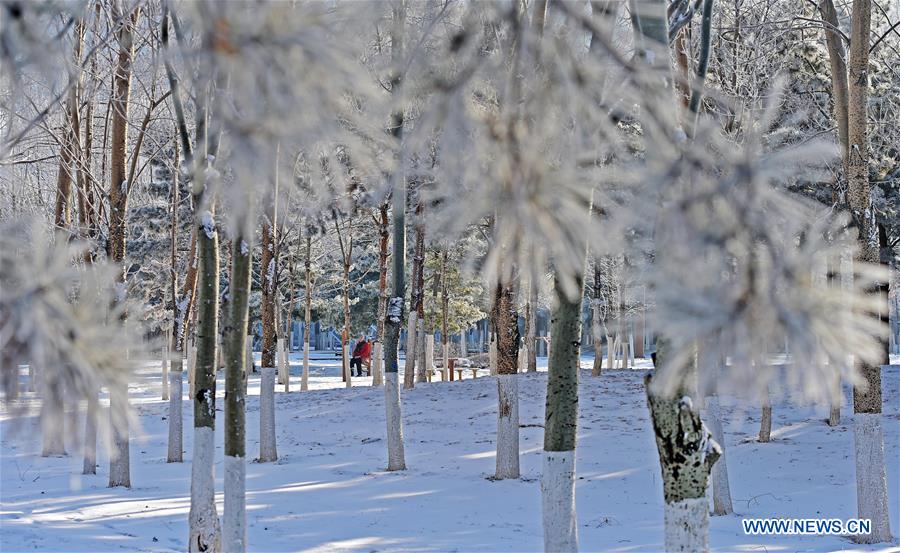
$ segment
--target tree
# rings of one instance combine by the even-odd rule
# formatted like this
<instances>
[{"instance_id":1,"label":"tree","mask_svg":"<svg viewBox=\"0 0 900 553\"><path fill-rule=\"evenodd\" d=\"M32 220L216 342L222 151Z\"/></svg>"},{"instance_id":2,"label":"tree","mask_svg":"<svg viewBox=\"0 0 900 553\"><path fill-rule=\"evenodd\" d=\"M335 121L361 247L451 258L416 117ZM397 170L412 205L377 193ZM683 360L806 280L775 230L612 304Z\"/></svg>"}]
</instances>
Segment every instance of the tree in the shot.
<instances>
[{"instance_id":1,"label":"tree","mask_svg":"<svg viewBox=\"0 0 900 553\"><path fill-rule=\"evenodd\" d=\"M876 264L880 263L879 230L874 215L871 185L869 181L869 147L867 113L869 77L869 41L871 22L871 0L854 0L853 5L848 73L849 90L847 97L847 159L848 201L853 220L858 231L859 249L856 261ZM854 388L854 428L857 486L858 516L872 520L872 533L857 539L865 544L891 541L884 456L884 442L882 425L881 365L888 362L887 340L881 340L881 360L868 364L856 357L864 381ZM888 312L886 287L880 286L871 292L878 297L880 311Z\"/></svg>"},{"instance_id":2,"label":"tree","mask_svg":"<svg viewBox=\"0 0 900 553\"><path fill-rule=\"evenodd\" d=\"M134 53L134 31L141 9L138 5L128 14L124 13L124 7L121 2L113 2L113 17L120 23L116 36L119 48L114 80L115 92L110 101L111 123L109 203L109 221L107 255L112 262L120 264L125 261L125 219L130 184L127 180L126 157L129 99L132 73L132 60ZM114 435L115 451L110 457L109 487L131 487L130 473L129 431L126 423L117 428ZM111 391L111 402L115 404L114 410L127 410L128 396L127 384ZM125 271L123 266L121 280L121 295L125 293Z\"/></svg>"},{"instance_id":3,"label":"tree","mask_svg":"<svg viewBox=\"0 0 900 553\"><path fill-rule=\"evenodd\" d=\"M401 167L395 170L391 176L392 190L393 243L392 292L385 313L385 399L388 460L387 471L406 470L398 376L400 330L402 325L405 294L406 231L405 214L407 197L406 176ZM391 91L399 99L402 95L400 66L404 58L403 43L405 29L406 9L404 0L400 0L392 4L392 38L391 53L393 65L391 80ZM396 140L402 143L404 119L404 112L401 106L393 110L389 131Z\"/></svg>"}]
</instances>

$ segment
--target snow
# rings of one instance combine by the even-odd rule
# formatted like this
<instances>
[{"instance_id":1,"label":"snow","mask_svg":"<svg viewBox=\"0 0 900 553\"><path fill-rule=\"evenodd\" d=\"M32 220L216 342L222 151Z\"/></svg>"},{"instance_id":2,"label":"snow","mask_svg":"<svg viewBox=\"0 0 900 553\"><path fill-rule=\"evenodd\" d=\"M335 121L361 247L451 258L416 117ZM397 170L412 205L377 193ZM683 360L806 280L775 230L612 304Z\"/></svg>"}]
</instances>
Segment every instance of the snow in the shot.
<instances>
[{"instance_id":1,"label":"snow","mask_svg":"<svg viewBox=\"0 0 900 553\"><path fill-rule=\"evenodd\" d=\"M201 217L201 225L205 234L207 238L211 240L215 238L215 234L216 230L214 217L210 211L204 211Z\"/></svg>"},{"instance_id":2,"label":"snow","mask_svg":"<svg viewBox=\"0 0 900 553\"><path fill-rule=\"evenodd\" d=\"M496 379L488 377L424 384L402 392L406 471L386 472L384 389L370 387L371 378L353 378L354 388L343 389L340 357L333 352L312 352L309 392L275 393L279 461L272 463L247 462L247 541L249 551L540 551L543 547L540 486L546 372L519 374L521 479L494 481L497 389ZM166 464L167 403L160 400L159 361L150 359L131 384L132 399L143 434L131 442L132 489L107 488L108 456L100 449L97 475L82 476L75 432L68 432L70 457L42 459L35 407L17 431L7 410L0 413L0 551L185 551L186 547L193 434L185 433L185 463ZM856 513L852 418L849 414L850 391L845 389L843 425L827 427L828 410L774 404L772 442L757 443L759 409L722 395L720 401L735 514L710 518L711 551L892 551L899 543L863 546L837 536L744 536L740 522L743 517L852 518ZM664 545L663 504L657 454L646 405L642 379L650 362L638 359L638 370L611 370L596 378L590 377L590 358L584 357L580 382L576 485L579 548L583 551L661 551ZM891 521L895 536L900 525L900 423L900 365L884 369L884 432ZM253 456L259 451L259 374L251 375L247 405L247 452ZM216 508L223 513L223 417L218 417L215 431ZM302 353L291 354L292 390L299 390ZM183 416L189 428L193 404L183 401ZM26 387L27 369L22 368L21 389ZM33 401L34 394L22 392L23 402Z\"/></svg>"}]
</instances>

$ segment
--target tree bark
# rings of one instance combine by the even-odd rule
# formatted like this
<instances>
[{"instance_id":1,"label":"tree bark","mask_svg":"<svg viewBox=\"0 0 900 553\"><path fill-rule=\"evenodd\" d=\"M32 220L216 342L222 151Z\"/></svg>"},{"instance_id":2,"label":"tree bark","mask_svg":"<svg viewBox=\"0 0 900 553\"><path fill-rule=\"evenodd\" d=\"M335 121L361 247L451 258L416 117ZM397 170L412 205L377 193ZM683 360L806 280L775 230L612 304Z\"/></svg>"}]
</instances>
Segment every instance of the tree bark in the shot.
<instances>
[{"instance_id":1,"label":"tree bark","mask_svg":"<svg viewBox=\"0 0 900 553\"><path fill-rule=\"evenodd\" d=\"M385 399L388 460L387 471L406 470L398 376L399 341L405 298L406 228L405 223L405 213L407 197L406 178L402 165L402 156L397 155L399 163L392 177L393 229L393 291L386 310L385 327ZM392 60L394 68L391 84L392 92L399 92L401 83L400 76L400 65L403 59L403 44L405 20L406 15L404 2L393 3L392 12L393 21L392 38ZM404 113L401 108L393 112L390 131L400 147L402 143Z\"/></svg>"},{"instance_id":2,"label":"tree bark","mask_svg":"<svg viewBox=\"0 0 900 553\"><path fill-rule=\"evenodd\" d=\"M557 303L551 315L551 333L555 341L549 357L545 414L544 455L541 487L545 551L564 552L578 550L578 539L574 484L576 438L578 410L578 374L580 355L582 293L575 298L567 297L557 277L553 283ZM577 286L581 291L583 279L580 275L576 279Z\"/></svg>"},{"instance_id":3,"label":"tree bark","mask_svg":"<svg viewBox=\"0 0 900 553\"><path fill-rule=\"evenodd\" d=\"M277 218L277 184L274 193L268 198L267 216L263 223L262 236L262 250L260 272L262 295L261 317L263 334L262 339L260 393L260 462L271 462L277 460L275 425L274 400L277 337L276 332L276 312L278 300L277 279L277 242L276 238Z\"/></svg>"},{"instance_id":4,"label":"tree bark","mask_svg":"<svg viewBox=\"0 0 900 553\"><path fill-rule=\"evenodd\" d=\"M418 329L424 329L424 321L420 321L423 315L423 306L424 292L423 288L424 276L425 248L425 231L423 218L424 210L424 205L420 198L415 209L414 229L415 233L415 243L411 278L412 286L410 301L410 323L411 333L408 329L406 364L404 378L404 388L409 389L413 388L416 375L417 365L424 352L420 349L424 342ZM412 348L409 347L412 339ZM418 370L424 370L423 366Z\"/></svg>"},{"instance_id":5,"label":"tree bark","mask_svg":"<svg viewBox=\"0 0 900 553\"><path fill-rule=\"evenodd\" d=\"M308 391L310 351L311 317L312 284L311 269L311 235L307 234L306 241L306 254L304 262L305 274L305 298L304 321L304 345L303 372L301 382L301 391Z\"/></svg>"},{"instance_id":6,"label":"tree bark","mask_svg":"<svg viewBox=\"0 0 900 553\"><path fill-rule=\"evenodd\" d=\"M388 259L389 253L388 249L390 234L389 204L386 202L379 207L378 229L379 237L379 271L378 304L376 316L376 337L373 346L372 372L373 380L372 386L383 386L382 345L384 341L385 321L388 298L387 282L388 272Z\"/></svg>"},{"instance_id":7,"label":"tree bark","mask_svg":"<svg viewBox=\"0 0 900 553\"><path fill-rule=\"evenodd\" d=\"M853 0L853 7L849 58L848 99L848 198L853 219L859 232L859 245L858 262L880 263L878 231L872 199L872 189L869 179L869 152L867 123L869 44L871 21L871 0ZM872 364L860 363L859 369L864 383L853 389L858 518L872 520L871 533L854 538L861 543L878 543L891 541L882 420L882 398L881 365L888 363L888 347L884 341L882 362ZM884 293L884 285L872 290L873 295ZM888 309L885 296L881 311L886 313Z\"/></svg>"},{"instance_id":8,"label":"tree bark","mask_svg":"<svg viewBox=\"0 0 900 553\"><path fill-rule=\"evenodd\" d=\"M518 314L516 306L516 293L512 284L498 283L494 293L494 311L496 319L497 339L498 407L496 467L495 479L518 478L520 474L519 459L519 439L518 394L516 375L518 371L518 353L520 338L518 327Z\"/></svg>"},{"instance_id":9,"label":"tree bark","mask_svg":"<svg viewBox=\"0 0 900 553\"><path fill-rule=\"evenodd\" d=\"M109 217L107 256L112 262L121 266L125 257L125 218L130 183L126 182L126 157L128 116L134 46L134 29L141 10L137 6L130 15L114 14L123 21L116 34L119 48L114 78L114 93L109 103L112 117L110 150ZM130 487L129 429L126 417L120 417L114 429L114 453L110 457L109 487L123 486ZM127 385L110 391L110 407L112 413L126 413L128 404L127 389ZM125 297L125 269L122 265L120 275L120 296Z\"/></svg>"},{"instance_id":10,"label":"tree bark","mask_svg":"<svg viewBox=\"0 0 900 553\"><path fill-rule=\"evenodd\" d=\"M193 402L194 424L194 450L192 463L189 551L194 552L215 552L220 550L221 542L219 522L215 502L215 487L214 465L215 451L214 440L217 348L218 344L219 271L218 233L214 219L214 206L210 204L208 210L203 209L203 201L212 202L212 198L204 198L205 193L195 195L195 204L199 207L197 219L198 253L200 264L198 295L197 358L194 367L194 389Z\"/></svg>"},{"instance_id":11,"label":"tree bark","mask_svg":"<svg viewBox=\"0 0 900 553\"><path fill-rule=\"evenodd\" d=\"M714 394L707 399L707 420L712 437L719 445L722 451L721 457L712 467L711 474L713 494L713 515L727 515L733 513L733 508L727 469L724 432L721 417L721 412L718 395Z\"/></svg>"},{"instance_id":12,"label":"tree bark","mask_svg":"<svg viewBox=\"0 0 900 553\"><path fill-rule=\"evenodd\" d=\"M71 205L73 174L74 174L73 161L77 160L80 164L79 100L78 96L81 78L81 54L83 41L84 25L83 19L79 18L75 24L73 46L73 66L77 72L70 75L70 79L74 81L68 88L65 110L66 114L66 122L60 146L59 163L57 178L57 189L54 221L57 229L69 231L72 223Z\"/></svg>"},{"instance_id":13,"label":"tree bark","mask_svg":"<svg viewBox=\"0 0 900 553\"><path fill-rule=\"evenodd\" d=\"M246 471L245 402L244 375L248 369L245 365L247 357L246 347L249 318L248 308L251 283L252 249L247 240L251 240L252 233L239 232L233 240L232 256L230 312L224 334L225 364L225 474L223 532L223 549L229 552L242 552L247 550L246 535L245 479Z\"/></svg>"}]
</instances>

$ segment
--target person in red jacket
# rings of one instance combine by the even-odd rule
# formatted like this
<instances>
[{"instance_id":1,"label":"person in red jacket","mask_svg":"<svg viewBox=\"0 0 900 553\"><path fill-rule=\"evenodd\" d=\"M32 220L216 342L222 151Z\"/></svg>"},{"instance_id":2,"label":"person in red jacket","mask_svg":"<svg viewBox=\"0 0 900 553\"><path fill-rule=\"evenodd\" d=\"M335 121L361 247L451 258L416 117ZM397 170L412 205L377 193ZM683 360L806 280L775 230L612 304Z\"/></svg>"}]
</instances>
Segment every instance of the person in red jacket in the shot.
<instances>
[{"instance_id":1,"label":"person in red jacket","mask_svg":"<svg viewBox=\"0 0 900 553\"><path fill-rule=\"evenodd\" d=\"M361 335L355 346L352 355L350 363L351 375L355 365L357 373L356 376L362 377L362 365L365 364L367 376L370 374L370 367L371 345L366 339L364 335Z\"/></svg>"}]
</instances>

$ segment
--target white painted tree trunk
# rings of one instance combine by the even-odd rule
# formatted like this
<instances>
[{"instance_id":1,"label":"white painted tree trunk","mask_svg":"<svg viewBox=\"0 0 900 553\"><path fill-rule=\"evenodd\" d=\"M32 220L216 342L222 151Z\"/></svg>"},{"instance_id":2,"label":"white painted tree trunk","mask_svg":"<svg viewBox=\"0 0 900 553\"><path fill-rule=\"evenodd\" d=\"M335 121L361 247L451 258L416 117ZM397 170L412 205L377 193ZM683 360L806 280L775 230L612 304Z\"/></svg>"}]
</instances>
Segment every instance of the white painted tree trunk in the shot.
<instances>
[{"instance_id":1,"label":"white painted tree trunk","mask_svg":"<svg viewBox=\"0 0 900 553\"><path fill-rule=\"evenodd\" d=\"M309 387L310 352L310 344L308 335L309 329L308 324L305 333L304 352L303 361L303 369L301 381L301 391L308 391Z\"/></svg>"},{"instance_id":2,"label":"white painted tree trunk","mask_svg":"<svg viewBox=\"0 0 900 553\"><path fill-rule=\"evenodd\" d=\"M733 513L733 508L727 469L726 456L726 451L719 399L717 395L710 395L707 402L707 424L713 438L722 448L721 456L711 469L711 474L713 497L713 515L725 515Z\"/></svg>"},{"instance_id":3,"label":"white painted tree trunk","mask_svg":"<svg viewBox=\"0 0 900 553\"><path fill-rule=\"evenodd\" d=\"M427 378L427 374L433 374L434 368L434 335L429 333L424 336L425 340L425 359L423 375Z\"/></svg>"},{"instance_id":4,"label":"white painted tree trunk","mask_svg":"<svg viewBox=\"0 0 900 553\"><path fill-rule=\"evenodd\" d=\"M607 353L607 369L612 369L616 367L614 365L615 361L615 341L612 335L606 333Z\"/></svg>"},{"instance_id":5,"label":"white painted tree trunk","mask_svg":"<svg viewBox=\"0 0 900 553\"><path fill-rule=\"evenodd\" d=\"M688 498L678 501L665 504L665 511L664 515L665 523L664 537L665 549L667 553L683 552L688 553L705 552L709 551L708 537L709 517L708 503L706 497Z\"/></svg>"},{"instance_id":6,"label":"white painted tree trunk","mask_svg":"<svg viewBox=\"0 0 900 553\"><path fill-rule=\"evenodd\" d=\"M760 427L758 439L759 442L766 443L770 441L772 424L772 409L769 397L768 387L764 392L762 403Z\"/></svg>"},{"instance_id":7,"label":"white painted tree trunk","mask_svg":"<svg viewBox=\"0 0 900 553\"><path fill-rule=\"evenodd\" d=\"M183 462L183 373L181 369L181 363L176 362L169 376L170 382L169 404L168 417L168 442L167 463ZM177 356L181 352L173 352Z\"/></svg>"},{"instance_id":8,"label":"white painted tree trunk","mask_svg":"<svg viewBox=\"0 0 900 553\"><path fill-rule=\"evenodd\" d=\"M372 366L372 375L373 379L372 386L383 386L383 375L382 352L382 345L380 341L376 341L373 346L373 350L371 362Z\"/></svg>"},{"instance_id":9,"label":"white painted tree trunk","mask_svg":"<svg viewBox=\"0 0 900 553\"><path fill-rule=\"evenodd\" d=\"M527 347L520 347L517 362L517 372L526 372L527 368L528 352Z\"/></svg>"},{"instance_id":10,"label":"white painted tree trunk","mask_svg":"<svg viewBox=\"0 0 900 553\"><path fill-rule=\"evenodd\" d=\"M163 356L161 370L161 397L162 401L169 401L169 343L170 341L167 333L166 343L163 349Z\"/></svg>"},{"instance_id":11,"label":"white painted tree trunk","mask_svg":"<svg viewBox=\"0 0 900 553\"><path fill-rule=\"evenodd\" d=\"M277 455L275 429L275 414L274 403L275 373L276 369L273 367L261 367L260 415L260 447L259 462L271 462L277 460Z\"/></svg>"},{"instance_id":12,"label":"white painted tree trunk","mask_svg":"<svg viewBox=\"0 0 900 553\"><path fill-rule=\"evenodd\" d=\"M85 421L83 474L96 474L97 456L97 439L99 415L99 400L97 390L93 390L88 400Z\"/></svg>"},{"instance_id":13,"label":"white painted tree trunk","mask_svg":"<svg viewBox=\"0 0 900 553\"><path fill-rule=\"evenodd\" d=\"M189 515L189 552L194 553L215 553L221 550L220 537L220 527L215 502L215 494L214 459L215 454L214 429L207 426L194 426L194 433L191 488L191 507Z\"/></svg>"},{"instance_id":14,"label":"white painted tree trunk","mask_svg":"<svg viewBox=\"0 0 900 553\"><path fill-rule=\"evenodd\" d=\"M563 553L576 552L578 548L577 519L575 504L574 476L575 453L572 449L568 451L544 451L541 485L542 493L542 510L544 534L544 551L548 553Z\"/></svg>"},{"instance_id":15,"label":"white painted tree trunk","mask_svg":"<svg viewBox=\"0 0 900 553\"><path fill-rule=\"evenodd\" d=\"M350 358L351 353L349 344L345 344L343 347L343 362L342 360L344 375L346 376L345 385L346 388L352 388L352 371L349 364Z\"/></svg>"},{"instance_id":16,"label":"white painted tree trunk","mask_svg":"<svg viewBox=\"0 0 900 553\"><path fill-rule=\"evenodd\" d=\"M398 373L394 372L385 372L385 382L386 421L388 449L388 464L387 471L406 470L401 417L401 410Z\"/></svg>"},{"instance_id":17,"label":"white painted tree trunk","mask_svg":"<svg viewBox=\"0 0 900 553\"><path fill-rule=\"evenodd\" d=\"M831 402L828 425L831 426L836 426L840 424L841 414L840 415L843 398L840 374L839 370L835 369L831 385Z\"/></svg>"},{"instance_id":18,"label":"white painted tree trunk","mask_svg":"<svg viewBox=\"0 0 900 553\"><path fill-rule=\"evenodd\" d=\"M443 378L444 381L448 381L450 377L450 369L449 365L450 353L450 346L448 342L442 346L442 356Z\"/></svg>"},{"instance_id":19,"label":"white painted tree trunk","mask_svg":"<svg viewBox=\"0 0 900 553\"><path fill-rule=\"evenodd\" d=\"M61 384L53 375L51 371L44 371L45 377L42 382L42 397L40 413L40 420L42 440L42 456L66 456L65 441L65 427L64 422L65 412Z\"/></svg>"},{"instance_id":20,"label":"white painted tree trunk","mask_svg":"<svg viewBox=\"0 0 900 553\"><path fill-rule=\"evenodd\" d=\"M27 391L33 393L37 390L36 384L36 375L33 363L30 362L28 366L28 384Z\"/></svg>"},{"instance_id":21,"label":"white painted tree trunk","mask_svg":"<svg viewBox=\"0 0 900 553\"><path fill-rule=\"evenodd\" d=\"M460 332L460 345L461 357L465 358L468 357L467 331Z\"/></svg>"},{"instance_id":22,"label":"white painted tree trunk","mask_svg":"<svg viewBox=\"0 0 900 553\"><path fill-rule=\"evenodd\" d=\"M414 380L416 361L416 354L417 346L416 331L417 327L416 314L411 312L408 318L406 347L404 373L404 388L409 389L414 387Z\"/></svg>"},{"instance_id":23,"label":"white painted tree trunk","mask_svg":"<svg viewBox=\"0 0 900 553\"><path fill-rule=\"evenodd\" d=\"M890 530L887 480L885 470L884 442L881 413L854 413L854 435L858 514L858 518L871 520L871 533L863 536L853 538L859 543L877 543L890 542L892 538Z\"/></svg>"},{"instance_id":24,"label":"white painted tree trunk","mask_svg":"<svg viewBox=\"0 0 900 553\"><path fill-rule=\"evenodd\" d=\"M223 517L223 550L228 553L242 553L247 550L246 531L246 501L245 494L246 466L244 457L227 455L224 458L225 495Z\"/></svg>"},{"instance_id":25,"label":"white painted tree trunk","mask_svg":"<svg viewBox=\"0 0 900 553\"><path fill-rule=\"evenodd\" d=\"M489 346L489 373L492 377L497 375L497 344L492 334L491 336Z\"/></svg>"},{"instance_id":26,"label":"white painted tree trunk","mask_svg":"<svg viewBox=\"0 0 900 553\"><path fill-rule=\"evenodd\" d=\"M289 392L290 386L290 363L289 352L287 344L287 339L281 343L281 369L284 377L282 378L285 392Z\"/></svg>"},{"instance_id":27,"label":"white painted tree trunk","mask_svg":"<svg viewBox=\"0 0 900 553\"><path fill-rule=\"evenodd\" d=\"M192 398L195 396L195 375L196 353L196 348L193 344L189 344L187 350L186 362L187 366L187 371L189 383L189 397Z\"/></svg>"},{"instance_id":28,"label":"white painted tree trunk","mask_svg":"<svg viewBox=\"0 0 900 553\"><path fill-rule=\"evenodd\" d=\"M508 479L519 478L520 474L519 455L519 415L517 375L513 374L501 374L497 376L498 396L497 438L496 453L496 479Z\"/></svg>"},{"instance_id":29,"label":"white painted tree trunk","mask_svg":"<svg viewBox=\"0 0 900 553\"><path fill-rule=\"evenodd\" d=\"M113 429L113 450L110 455L109 487L115 487L120 486L131 487L130 478L130 449L128 413L128 383L123 383L119 388L110 390L110 410Z\"/></svg>"}]
</instances>

